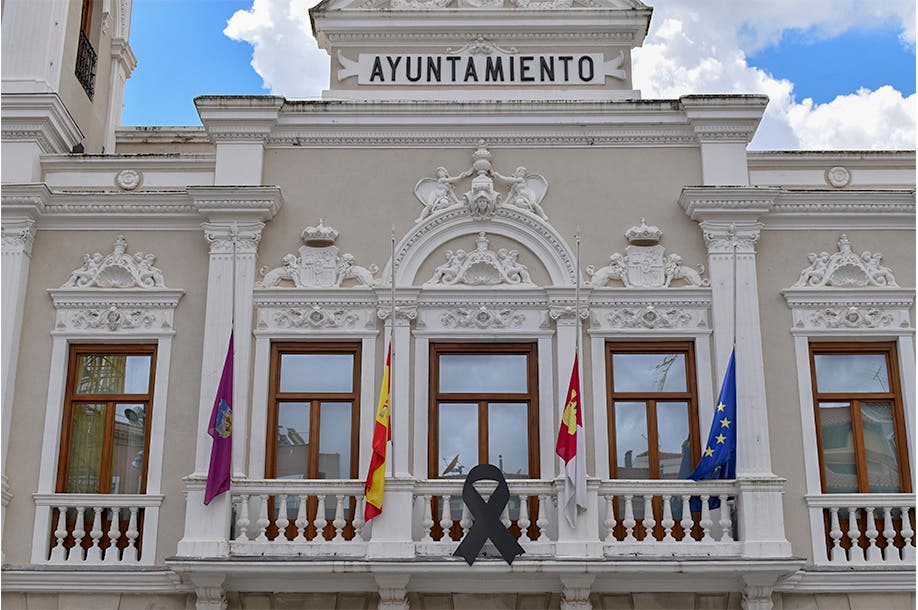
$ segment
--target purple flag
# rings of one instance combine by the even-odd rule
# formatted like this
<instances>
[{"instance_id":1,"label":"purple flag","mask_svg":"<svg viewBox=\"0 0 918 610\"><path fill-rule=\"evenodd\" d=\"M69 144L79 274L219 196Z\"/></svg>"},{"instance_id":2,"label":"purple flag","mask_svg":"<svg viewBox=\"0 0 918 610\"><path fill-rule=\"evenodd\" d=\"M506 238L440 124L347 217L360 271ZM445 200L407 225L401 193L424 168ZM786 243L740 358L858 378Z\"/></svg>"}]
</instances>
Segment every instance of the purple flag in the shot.
<instances>
[{"instance_id":1,"label":"purple flag","mask_svg":"<svg viewBox=\"0 0 918 610\"><path fill-rule=\"evenodd\" d=\"M209 435L213 438L213 442L204 498L204 505L209 504L214 497L230 489L232 456L232 404L233 382L233 336L231 332L228 350L216 395L208 430Z\"/></svg>"}]
</instances>

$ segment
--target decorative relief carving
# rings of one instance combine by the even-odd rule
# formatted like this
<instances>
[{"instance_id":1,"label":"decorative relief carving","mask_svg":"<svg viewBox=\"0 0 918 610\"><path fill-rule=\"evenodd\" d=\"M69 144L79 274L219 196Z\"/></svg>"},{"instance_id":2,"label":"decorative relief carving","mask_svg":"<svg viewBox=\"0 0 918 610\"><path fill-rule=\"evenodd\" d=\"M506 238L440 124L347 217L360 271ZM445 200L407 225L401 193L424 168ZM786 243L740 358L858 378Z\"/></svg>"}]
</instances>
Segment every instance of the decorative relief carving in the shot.
<instances>
[{"instance_id":1,"label":"decorative relief carving","mask_svg":"<svg viewBox=\"0 0 918 610\"><path fill-rule=\"evenodd\" d=\"M515 47L509 47L507 48L501 47L486 39L482 36L478 36L476 39L459 48L446 48L446 54L462 54L462 53L491 55L497 52L508 54L516 54L520 51Z\"/></svg>"},{"instance_id":2,"label":"decorative relief carving","mask_svg":"<svg viewBox=\"0 0 918 610\"><path fill-rule=\"evenodd\" d=\"M614 253L610 256L609 264L597 269L594 265L587 266L586 270L591 279L587 284L595 289L603 287L613 280L620 281L626 287L669 287L673 281L682 280L687 286L709 286L709 281L700 277L704 270L703 266L699 265L697 270L684 265L682 257L677 254L664 255L666 249L658 243L662 237L662 231L656 226L648 226L642 217L641 225L632 227L625 232L625 236L629 242L625 255Z\"/></svg>"},{"instance_id":3,"label":"decorative relief carving","mask_svg":"<svg viewBox=\"0 0 918 610\"><path fill-rule=\"evenodd\" d=\"M172 322L165 316L165 312L161 310L156 310L132 308L120 308L113 305L106 309L87 309L71 312L66 316L62 316L57 325L59 329L69 328L81 330L98 329L107 329L113 331L135 329L168 328Z\"/></svg>"},{"instance_id":4,"label":"decorative relief carving","mask_svg":"<svg viewBox=\"0 0 918 610\"><path fill-rule=\"evenodd\" d=\"M122 190L132 191L142 186L143 180L143 176L142 172L132 169L124 169L115 175L115 185Z\"/></svg>"},{"instance_id":5,"label":"decorative relief carving","mask_svg":"<svg viewBox=\"0 0 918 610\"><path fill-rule=\"evenodd\" d=\"M173 289L115 288L88 288L67 287L49 290L56 310L55 333L85 333L112 332L134 334L172 332L174 311L182 295L182 291Z\"/></svg>"},{"instance_id":6,"label":"decorative relief carving","mask_svg":"<svg viewBox=\"0 0 918 610\"><path fill-rule=\"evenodd\" d=\"M447 251L446 255L447 261L436 268L433 277L423 286L449 286L462 284L472 286L489 285L506 285L534 287L527 267L518 262L518 251L502 248L495 253L488 248L488 240L484 232L480 232L476 240L476 249L470 252L460 249L455 252Z\"/></svg>"},{"instance_id":7,"label":"decorative relief carving","mask_svg":"<svg viewBox=\"0 0 918 610\"><path fill-rule=\"evenodd\" d=\"M641 328L653 329L664 328L685 328L706 327L706 322L698 310L692 310L675 307L659 307L649 304L645 308L631 307L616 308L607 314L608 325L613 328L626 328L630 329Z\"/></svg>"},{"instance_id":8,"label":"decorative relief carving","mask_svg":"<svg viewBox=\"0 0 918 610\"><path fill-rule=\"evenodd\" d=\"M825 171L825 179L826 183L835 188L842 188L848 185L851 180L851 173L847 168L840 166L835 166Z\"/></svg>"},{"instance_id":9,"label":"decorative relief carving","mask_svg":"<svg viewBox=\"0 0 918 610\"><path fill-rule=\"evenodd\" d=\"M802 270L794 288L805 287L894 287L898 286L890 269L881 265L883 253L866 251L859 256L853 252L850 241L845 233L838 240L838 252L830 255L827 251L808 254L810 265Z\"/></svg>"},{"instance_id":10,"label":"decorative relief carving","mask_svg":"<svg viewBox=\"0 0 918 610\"><path fill-rule=\"evenodd\" d=\"M257 251L261 236L264 223L257 222L233 225L225 223L204 223L204 237L210 245L210 254L231 254L235 251L237 255L254 255Z\"/></svg>"},{"instance_id":11,"label":"decorative relief carving","mask_svg":"<svg viewBox=\"0 0 918 610\"><path fill-rule=\"evenodd\" d=\"M831 334L834 330L841 336L847 336L856 331L911 331L911 321L910 310L914 301L914 290L890 287L876 287L866 291L859 287L828 290L823 288L795 287L782 291L792 312L793 330L799 332L818 331L822 334Z\"/></svg>"},{"instance_id":12,"label":"decorative relief carving","mask_svg":"<svg viewBox=\"0 0 918 610\"><path fill-rule=\"evenodd\" d=\"M310 308L302 308L290 307L270 312L274 328L353 328L361 317L354 311L346 307L324 308L319 305L314 305Z\"/></svg>"},{"instance_id":13,"label":"decorative relief carving","mask_svg":"<svg viewBox=\"0 0 918 610\"><path fill-rule=\"evenodd\" d=\"M890 312L879 308L867 308L863 309L856 306L840 306L823 309L809 314L808 321L811 327L832 329L839 328L886 328L894 326L896 317Z\"/></svg>"},{"instance_id":14,"label":"decorative relief carving","mask_svg":"<svg viewBox=\"0 0 918 610\"><path fill-rule=\"evenodd\" d=\"M258 285L265 288L278 286L282 281L288 281L298 288L341 287L346 280L354 280L358 286L375 287L380 281L373 276L380 270L375 264L365 267L356 264L352 254L338 255L338 249L334 244L340 232L325 224L321 218L318 225L307 227L302 234L305 245L299 248L299 256L291 253L283 257L281 266L269 270L265 266L261 271L263 279Z\"/></svg>"},{"instance_id":15,"label":"decorative relief carving","mask_svg":"<svg viewBox=\"0 0 918 610\"><path fill-rule=\"evenodd\" d=\"M441 320L442 325L447 328L472 328L483 329L506 328L519 328L526 320L525 316L511 308L495 309L486 307L483 305L477 308L456 308L443 313Z\"/></svg>"},{"instance_id":16,"label":"decorative relief carving","mask_svg":"<svg viewBox=\"0 0 918 610\"><path fill-rule=\"evenodd\" d=\"M23 220L25 221L7 223L2 226L2 252L6 254L19 254L24 253L30 256L35 236L34 222L30 220Z\"/></svg>"},{"instance_id":17,"label":"decorative relief carving","mask_svg":"<svg viewBox=\"0 0 918 610\"><path fill-rule=\"evenodd\" d=\"M548 182L542 175L528 173L525 167L518 167L511 176L502 175L492 168L491 155L483 141L479 141L471 168L455 176L451 176L445 167L438 167L435 171L436 178L423 178L415 185L415 195L424 208L416 222L420 222L433 215L459 207L480 220L491 218L500 205L511 206L525 210L548 220L541 203L548 191ZM460 197L456 193L453 185L472 176L470 189ZM507 193L500 193L493 187L495 178L509 185Z\"/></svg>"},{"instance_id":18,"label":"decorative relief carving","mask_svg":"<svg viewBox=\"0 0 918 610\"><path fill-rule=\"evenodd\" d=\"M69 279L63 287L68 288L72 287L81 288L93 287L104 288L165 288L162 270L152 266L156 255L137 252L133 255L127 254L127 244L123 235L118 235L111 253L105 256L98 252L91 254L83 254L83 266L73 271Z\"/></svg>"}]
</instances>

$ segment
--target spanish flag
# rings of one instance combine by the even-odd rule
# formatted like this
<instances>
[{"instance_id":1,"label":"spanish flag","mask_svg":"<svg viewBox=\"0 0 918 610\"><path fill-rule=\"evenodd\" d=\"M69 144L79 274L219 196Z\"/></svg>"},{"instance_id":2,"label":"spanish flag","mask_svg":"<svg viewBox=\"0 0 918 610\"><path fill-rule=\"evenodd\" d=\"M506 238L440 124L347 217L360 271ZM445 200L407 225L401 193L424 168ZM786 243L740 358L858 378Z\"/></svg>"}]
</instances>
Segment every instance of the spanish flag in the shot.
<instances>
[{"instance_id":1,"label":"spanish flag","mask_svg":"<svg viewBox=\"0 0 918 610\"><path fill-rule=\"evenodd\" d=\"M586 510L585 439L583 425L581 391L579 377L578 357L575 353L569 386L562 415L556 448L556 453L564 463L564 484L558 509L564 513L571 528L575 528L578 507Z\"/></svg>"},{"instance_id":2,"label":"spanish flag","mask_svg":"<svg viewBox=\"0 0 918 610\"><path fill-rule=\"evenodd\" d=\"M391 440L390 417L390 378L391 344L388 349L386 363L381 386L379 400L375 419L371 459L366 486L366 501L364 518L367 522L382 513L387 451L387 442Z\"/></svg>"}]
</instances>

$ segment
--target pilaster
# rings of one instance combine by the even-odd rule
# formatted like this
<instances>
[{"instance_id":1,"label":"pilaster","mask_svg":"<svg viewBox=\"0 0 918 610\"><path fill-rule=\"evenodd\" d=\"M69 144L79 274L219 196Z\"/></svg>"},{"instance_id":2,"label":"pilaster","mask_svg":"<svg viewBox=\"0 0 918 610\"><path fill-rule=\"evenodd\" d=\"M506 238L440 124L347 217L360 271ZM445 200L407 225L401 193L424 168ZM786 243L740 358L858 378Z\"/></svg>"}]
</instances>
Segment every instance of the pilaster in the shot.
<instances>
[{"instance_id":1,"label":"pilaster","mask_svg":"<svg viewBox=\"0 0 918 610\"><path fill-rule=\"evenodd\" d=\"M207 507L203 503L203 495L213 441L207 431L216 390L222 371L231 329L234 328L233 439L232 477L245 477L252 340L253 300L256 255L264 222L273 218L283 201L279 189L271 187L249 189L242 187L190 187L189 194L193 206L205 220L202 226L210 249L204 329L204 340L194 473L186 479L187 500L185 534L178 546L179 556L222 556L227 555L231 508L227 493L218 496Z\"/></svg>"},{"instance_id":2,"label":"pilaster","mask_svg":"<svg viewBox=\"0 0 918 610\"><path fill-rule=\"evenodd\" d=\"M114 154L116 150L116 142L115 131L121 124L121 120L126 82L137 65L137 60L126 38L113 38L111 50L112 61L111 68L109 106L107 115L106 132L104 151L109 154Z\"/></svg>"}]
</instances>

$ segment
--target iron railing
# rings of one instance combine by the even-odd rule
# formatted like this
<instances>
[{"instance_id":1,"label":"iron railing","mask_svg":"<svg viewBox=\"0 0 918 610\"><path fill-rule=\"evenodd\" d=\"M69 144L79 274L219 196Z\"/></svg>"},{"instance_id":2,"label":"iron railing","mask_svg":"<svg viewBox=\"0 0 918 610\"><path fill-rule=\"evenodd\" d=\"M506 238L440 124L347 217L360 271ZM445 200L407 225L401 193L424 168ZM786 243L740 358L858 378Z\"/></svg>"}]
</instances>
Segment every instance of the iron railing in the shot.
<instances>
[{"instance_id":1,"label":"iron railing","mask_svg":"<svg viewBox=\"0 0 918 610\"><path fill-rule=\"evenodd\" d=\"M96 74L97 62L97 54L90 41L84 32L80 31L75 70L75 75L91 100L94 95L94 86Z\"/></svg>"}]
</instances>

